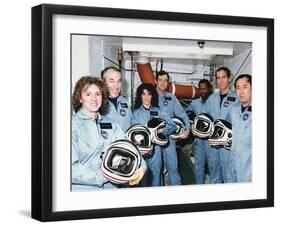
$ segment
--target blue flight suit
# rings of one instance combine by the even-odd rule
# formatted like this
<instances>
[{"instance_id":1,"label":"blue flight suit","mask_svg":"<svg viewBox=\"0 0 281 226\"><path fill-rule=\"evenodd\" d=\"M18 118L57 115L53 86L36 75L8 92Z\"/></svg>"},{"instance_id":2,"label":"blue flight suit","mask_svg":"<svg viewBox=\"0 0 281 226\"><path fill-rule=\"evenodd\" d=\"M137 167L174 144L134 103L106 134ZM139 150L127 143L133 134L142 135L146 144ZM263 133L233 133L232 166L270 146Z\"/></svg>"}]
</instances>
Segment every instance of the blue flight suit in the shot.
<instances>
[{"instance_id":1,"label":"blue flight suit","mask_svg":"<svg viewBox=\"0 0 281 226\"><path fill-rule=\"evenodd\" d=\"M205 139L196 138L194 144L194 158L195 156L194 172L195 180L196 184L204 184L205 178L205 168L206 162L207 160L210 176L210 180L211 184L216 182L216 177L217 167L219 164L219 157L217 153L217 152L212 151L208 141L209 140ZM206 102L202 103L202 98L198 98L198 99L193 100L186 109L186 111L192 111L197 115L198 115L204 112L204 107L205 109Z\"/></svg>"},{"instance_id":2,"label":"blue flight suit","mask_svg":"<svg viewBox=\"0 0 281 226\"><path fill-rule=\"evenodd\" d=\"M101 167L102 161L101 156L108 146L113 142L120 139L127 139L125 134L117 123L116 123L110 118L99 114L96 120L89 117L83 109L82 107L72 118L72 191L95 189L98 188L109 188L122 187L108 181L103 175L101 171ZM141 162L141 168L146 167L146 164L142 157ZM128 185L124 185L125 188Z\"/></svg>"},{"instance_id":3,"label":"blue flight suit","mask_svg":"<svg viewBox=\"0 0 281 226\"><path fill-rule=\"evenodd\" d=\"M147 109L143 106L142 106L137 109L133 111L133 124L135 124L146 125L148 121L152 118L161 118L167 121L167 124L163 132L164 135L168 136L175 131L176 131L176 125L174 124L169 116L163 112L160 112L159 108L155 107L151 107ZM147 185L156 186L160 186L161 184L161 176L162 162L161 149L159 148L155 148L155 147L159 145L154 145L153 150L151 155L144 158L150 171L150 174L151 178L147 175L147 180L142 183L143 186L149 186Z\"/></svg>"},{"instance_id":4,"label":"blue flight suit","mask_svg":"<svg viewBox=\"0 0 281 226\"><path fill-rule=\"evenodd\" d=\"M205 109L206 113L210 114L214 119L222 119L226 120L227 116L231 110L234 105L239 102L236 94L234 90L230 90L224 98L222 102L221 101L220 92L216 92L211 95L208 99L206 103L206 107ZM217 153L219 160L220 164L215 164L214 167L221 167L220 171L218 168L215 171L214 183L222 183L220 182L228 183L232 183L236 182L236 176L234 162L234 153L226 148L212 148L213 152Z\"/></svg>"},{"instance_id":5,"label":"blue flight suit","mask_svg":"<svg viewBox=\"0 0 281 226\"><path fill-rule=\"evenodd\" d=\"M120 139L126 139L125 135L118 124L114 123L113 120L105 116L99 115L97 120L90 118L82 108L72 117L72 190L85 190L99 188L112 188L116 186L109 182L103 175L101 171L101 166L102 162L101 157L103 151L105 151L106 147L113 142Z\"/></svg>"},{"instance_id":6,"label":"blue flight suit","mask_svg":"<svg viewBox=\"0 0 281 226\"><path fill-rule=\"evenodd\" d=\"M114 105L111 101L108 101L108 110L106 114L105 115L111 118L120 125L121 129L125 132L126 132L128 128L132 125L132 112L127 100L122 96L119 96L117 99L117 110Z\"/></svg>"},{"instance_id":7,"label":"blue flight suit","mask_svg":"<svg viewBox=\"0 0 281 226\"><path fill-rule=\"evenodd\" d=\"M252 160L252 107L248 106L242 113L241 107L241 103L234 105L231 110L230 115L230 121L232 124L232 131L233 133L231 151L235 152L235 166L236 170L237 182L248 182L251 176Z\"/></svg>"},{"instance_id":8,"label":"blue flight suit","mask_svg":"<svg viewBox=\"0 0 281 226\"><path fill-rule=\"evenodd\" d=\"M169 137L169 142L167 145L163 146L157 146L154 148L158 148L162 150L164 161L165 164L168 172L170 183L172 185L179 185L181 184L181 180L180 175L178 169L178 162L176 148L175 140ZM171 118L176 116L177 117L181 118L184 122L186 128L190 130L190 126L189 119L186 113L176 97L171 93L169 92L165 92L163 96L159 95L159 104L160 112L164 112Z\"/></svg>"}]
</instances>

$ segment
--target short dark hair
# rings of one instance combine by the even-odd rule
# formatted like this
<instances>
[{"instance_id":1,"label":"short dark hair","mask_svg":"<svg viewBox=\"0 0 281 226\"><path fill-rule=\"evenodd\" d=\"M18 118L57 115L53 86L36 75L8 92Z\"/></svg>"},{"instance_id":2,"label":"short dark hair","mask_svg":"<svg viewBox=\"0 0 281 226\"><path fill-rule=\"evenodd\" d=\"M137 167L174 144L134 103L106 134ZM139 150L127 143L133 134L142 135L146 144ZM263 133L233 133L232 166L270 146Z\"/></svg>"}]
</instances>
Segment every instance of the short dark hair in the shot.
<instances>
[{"instance_id":1,"label":"short dark hair","mask_svg":"<svg viewBox=\"0 0 281 226\"><path fill-rule=\"evenodd\" d=\"M201 79L198 84L198 86L201 84L206 84L208 88L208 90L211 90L212 88L212 86L209 80L205 79Z\"/></svg>"},{"instance_id":2,"label":"short dark hair","mask_svg":"<svg viewBox=\"0 0 281 226\"><path fill-rule=\"evenodd\" d=\"M158 107L158 95L156 89L154 85L149 83L144 83L140 85L139 86L137 89L135 101L134 109L136 109L142 106L142 100L141 95L142 97L143 92L145 89L150 93L152 97L151 104L154 107Z\"/></svg>"},{"instance_id":3,"label":"short dark hair","mask_svg":"<svg viewBox=\"0 0 281 226\"><path fill-rule=\"evenodd\" d=\"M105 79L105 73L110 70L111 70L121 73L121 71L117 68L113 66L108 67L104 68L101 72L101 78L104 79Z\"/></svg>"},{"instance_id":4,"label":"short dark hair","mask_svg":"<svg viewBox=\"0 0 281 226\"><path fill-rule=\"evenodd\" d=\"M98 78L97 78L90 76L83 76L76 82L72 97L72 105L74 109L75 113L76 112L80 109L82 105L80 102L81 96L83 89L92 84L95 84L100 89L102 96L102 104L99 110L99 111L101 114L106 112L107 108L108 95L108 90L106 85L104 81Z\"/></svg>"},{"instance_id":5,"label":"short dark hair","mask_svg":"<svg viewBox=\"0 0 281 226\"><path fill-rule=\"evenodd\" d=\"M221 71L221 70L225 71L228 78L230 78L231 74L231 72L229 68L222 66L224 67L219 67L215 72L215 76L217 76L217 72Z\"/></svg>"},{"instance_id":6,"label":"short dark hair","mask_svg":"<svg viewBox=\"0 0 281 226\"><path fill-rule=\"evenodd\" d=\"M163 70L162 70L156 73L156 79L157 81L159 76L167 75L168 81L170 80L170 76L169 73Z\"/></svg>"},{"instance_id":7,"label":"short dark hair","mask_svg":"<svg viewBox=\"0 0 281 226\"><path fill-rule=\"evenodd\" d=\"M252 76L249 74L240 74L236 79L234 85L235 89L236 87L237 81L242 78L246 78L250 85L252 85Z\"/></svg>"}]
</instances>

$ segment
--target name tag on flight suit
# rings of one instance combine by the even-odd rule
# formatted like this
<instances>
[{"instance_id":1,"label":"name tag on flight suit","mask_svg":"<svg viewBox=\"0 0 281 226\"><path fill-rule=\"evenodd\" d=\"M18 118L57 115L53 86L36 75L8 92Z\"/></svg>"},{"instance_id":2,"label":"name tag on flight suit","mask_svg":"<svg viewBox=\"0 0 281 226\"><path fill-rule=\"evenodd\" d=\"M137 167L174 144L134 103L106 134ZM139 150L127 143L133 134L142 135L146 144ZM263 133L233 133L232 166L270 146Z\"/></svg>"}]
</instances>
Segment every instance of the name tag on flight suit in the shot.
<instances>
[{"instance_id":1,"label":"name tag on flight suit","mask_svg":"<svg viewBox=\"0 0 281 226\"><path fill-rule=\"evenodd\" d=\"M150 111L150 115L153 116L158 116L158 112L156 111Z\"/></svg>"},{"instance_id":2,"label":"name tag on flight suit","mask_svg":"<svg viewBox=\"0 0 281 226\"><path fill-rule=\"evenodd\" d=\"M101 136L105 139L109 138L108 137L108 132L105 130L110 129L112 129L112 124L110 123L100 123L101 132Z\"/></svg>"}]
</instances>

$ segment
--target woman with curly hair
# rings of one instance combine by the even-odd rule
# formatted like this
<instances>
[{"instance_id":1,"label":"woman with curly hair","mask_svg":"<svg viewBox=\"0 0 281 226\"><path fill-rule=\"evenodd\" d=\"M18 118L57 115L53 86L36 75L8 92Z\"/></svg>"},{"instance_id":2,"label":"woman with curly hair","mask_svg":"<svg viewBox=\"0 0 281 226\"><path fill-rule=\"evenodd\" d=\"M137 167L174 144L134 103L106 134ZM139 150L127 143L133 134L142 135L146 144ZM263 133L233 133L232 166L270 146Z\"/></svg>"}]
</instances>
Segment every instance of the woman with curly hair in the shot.
<instances>
[{"instance_id":1,"label":"woman with curly hair","mask_svg":"<svg viewBox=\"0 0 281 226\"><path fill-rule=\"evenodd\" d=\"M142 83L137 89L134 109L133 114L133 124L146 125L149 120L153 118L161 118L167 121L167 124L165 128L158 131L158 133L162 133L166 136L168 136L175 131L177 127L172 121L170 117L164 112L160 112L158 105L158 95L154 86L154 85L146 83ZM145 161L146 161L148 168L147 174L141 182L141 186L161 186L161 177L162 161L161 150L159 145L154 145L152 153L148 156L144 156Z\"/></svg>"},{"instance_id":2,"label":"woman with curly hair","mask_svg":"<svg viewBox=\"0 0 281 226\"><path fill-rule=\"evenodd\" d=\"M106 85L102 80L89 76L84 76L79 79L75 86L72 98L72 104L75 113L72 118L72 190L84 190L98 188L112 188L117 186L109 181L104 177L101 171L101 166L102 162L101 157L102 152L113 142L120 139L126 139L125 135L120 126L109 118L103 115L106 111L108 92ZM142 178L146 170L146 164L144 163L139 170L136 171L133 178L129 182L130 185L138 184Z\"/></svg>"}]
</instances>

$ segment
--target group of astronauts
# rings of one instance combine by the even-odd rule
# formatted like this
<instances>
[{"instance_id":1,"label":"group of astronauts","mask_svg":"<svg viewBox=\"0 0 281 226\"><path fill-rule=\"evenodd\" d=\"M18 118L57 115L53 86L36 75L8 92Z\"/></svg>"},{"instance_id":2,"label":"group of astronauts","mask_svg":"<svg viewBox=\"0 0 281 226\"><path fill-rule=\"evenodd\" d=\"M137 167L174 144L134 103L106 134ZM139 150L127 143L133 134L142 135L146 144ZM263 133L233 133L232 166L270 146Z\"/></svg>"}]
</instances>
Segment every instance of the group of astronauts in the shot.
<instances>
[{"instance_id":1,"label":"group of astronauts","mask_svg":"<svg viewBox=\"0 0 281 226\"><path fill-rule=\"evenodd\" d=\"M106 67L101 74L101 79L90 76L81 77L75 85L72 97L73 114L72 119L72 190L75 191L99 188L120 188L134 186L160 186L164 184L162 174L164 165L167 171L170 185L181 185L181 179L178 168L178 162L176 146L176 141L187 139L191 132L201 130L203 135L206 129L220 135L226 134L231 142L229 146L222 146L210 145L211 133L206 136L197 136L194 143L194 175L196 184L203 184L205 180L206 164L207 164L210 176L210 183L251 182L251 76L247 74L242 74L237 77L234 84L235 92L230 87L230 70L225 67L221 67L216 70L216 80L219 92L212 93L212 86L208 80L203 79L199 82L200 98L193 100L185 109L174 95L166 91L170 78L169 74L163 70L156 73L155 81L156 85L144 83L137 88L133 109L121 94L122 78L121 72L116 67ZM214 126L217 121L229 127L231 132L227 133L219 130L214 130ZM197 126L193 129L186 111L193 111L196 116L194 121ZM177 122L181 123L181 128L178 127Z\"/></svg>"}]
</instances>

